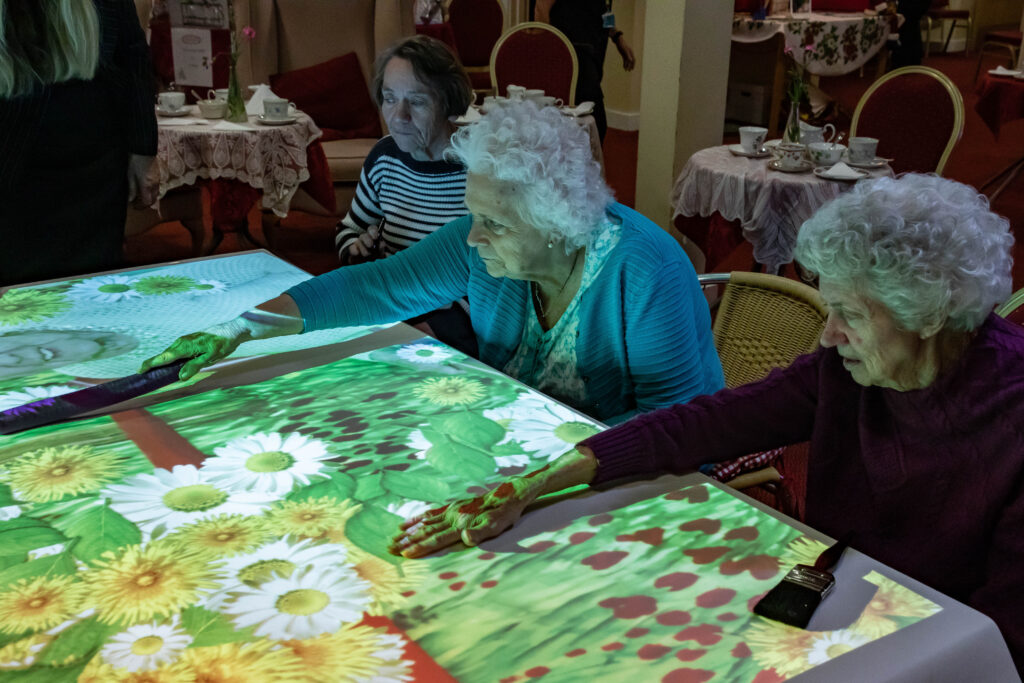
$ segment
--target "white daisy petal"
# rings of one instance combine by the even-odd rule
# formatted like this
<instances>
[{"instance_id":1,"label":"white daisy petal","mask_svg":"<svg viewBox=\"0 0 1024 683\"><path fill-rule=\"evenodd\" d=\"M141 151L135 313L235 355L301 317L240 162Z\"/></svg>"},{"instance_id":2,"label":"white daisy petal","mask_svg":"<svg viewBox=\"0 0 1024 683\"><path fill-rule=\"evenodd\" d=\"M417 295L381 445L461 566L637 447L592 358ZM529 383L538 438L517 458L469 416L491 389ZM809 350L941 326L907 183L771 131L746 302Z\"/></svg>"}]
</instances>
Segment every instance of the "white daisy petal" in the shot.
<instances>
[{"instance_id":1,"label":"white daisy petal","mask_svg":"<svg viewBox=\"0 0 1024 683\"><path fill-rule=\"evenodd\" d=\"M551 461L562 455L578 442L600 431L596 425L572 410L552 402L545 402L538 406L535 401L528 398L521 405L531 410L524 410L509 422L510 440L518 441L527 452L532 453L534 458L541 458Z\"/></svg>"},{"instance_id":2,"label":"white daisy petal","mask_svg":"<svg viewBox=\"0 0 1024 683\"><path fill-rule=\"evenodd\" d=\"M152 534L159 526L169 532L183 525L224 514L261 514L266 506L280 499L281 495L268 492L241 492L213 482L193 465L177 465L170 471L158 468L151 474L136 474L106 488L99 494L112 500L110 507L137 525L146 534Z\"/></svg>"},{"instance_id":3,"label":"white daisy petal","mask_svg":"<svg viewBox=\"0 0 1024 683\"><path fill-rule=\"evenodd\" d=\"M17 518L21 515L21 507L17 505L9 505L11 506L0 507L0 521L6 521Z\"/></svg>"},{"instance_id":4,"label":"white daisy petal","mask_svg":"<svg viewBox=\"0 0 1024 683\"><path fill-rule=\"evenodd\" d=\"M420 430L416 429L410 433L406 441L406 445L410 448L415 450L414 456L422 460L426 457L426 453L433 445L423 434Z\"/></svg>"},{"instance_id":5,"label":"white daisy petal","mask_svg":"<svg viewBox=\"0 0 1024 683\"><path fill-rule=\"evenodd\" d=\"M205 296L222 292L226 289L226 285L223 281L208 279L202 279L197 281L190 292L194 296Z\"/></svg>"},{"instance_id":6,"label":"white daisy petal","mask_svg":"<svg viewBox=\"0 0 1024 683\"><path fill-rule=\"evenodd\" d=\"M231 489L281 495L287 494L297 485L304 486L311 483L312 478L327 476L329 470L322 462L333 457L324 443L296 433L283 434L270 432L254 434L233 440L223 446L215 448L216 457L206 458L200 469L211 483Z\"/></svg>"},{"instance_id":7,"label":"white daisy petal","mask_svg":"<svg viewBox=\"0 0 1024 683\"><path fill-rule=\"evenodd\" d=\"M255 587L245 586L235 592L237 598L222 609L239 628L253 626L255 635L267 637L274 640L303 639L337 631L344 623L354 623L363 619L363 611L371 603L370 585L360 577L351 566L329 568L316 567L294 572L291 576L274 578Z\"/></svg>"},{"instance_id":8,"label":"white daisy petal","mask_svg":"<svg viewBox=\"0 0 1024 683\"><path fill-rule=\"evenodd\" d=\"M46 398L50 398L76 391L80 388L68 385L48 385L50 386L26 387L19 391L13 391L0 394L0 411L7 410Z\"/></svg>"},{"instance_id":9,"label":"white daisy petal","mask_svg":"<svg viewBox=\"0 0 1024 683\"><path fill-rule=\"evenodd\" d=\"M422 364L436 364L444 361L453 356L453 352L441 346L432 344L411 344L401 347L396 353L397 356L410 362Z\"/></svg>"},{"instance_id":10,"label":"white daisy petal","mask_svg":"<svg viewBox=\"0 0 1024 683\"><path fill-rule=\"evenodd\" d=\"M111 303L138 297L141 295L131 287L136 278L120 275L105 275L87 279L72 286L67 293L70 298Z\"/></svg>"},{"instance_id":11,"label":"white daisy petal","mask_svg":"<svg viewBox=\"0 0 1024 683\"><path fill-rule=\"evenodd\" d=\"M856 648L870 641L872 639L849 630L826 631L811 643L807 652L807 660L813 667L824 663Z\"/></svg>"},{"instance_id":12,"label":"white daisy petal","mask_svg":"<svg viewBox=\"0 0 1024 683\"><path fill-rule=\"evenodd\" d=\"M163 664L174 662L194 639L179 626L179 615L174 615L170 624L160 624L156 622L131 626L124 631L113 636L100 651L101 657L115 668L123 668L133 672L154 669Z\"/></svg>"},{"instance_id":13,"label":"white daisy petal","mask_svg":"<svg viewBox=\"0 0 1024 683\"><path fill-rule=\"evenodd\" d=\"M424 512L432 507L430 503L414 500L409 500L401 504L393 503L387 504L386 510L405 519L410 519Z\"/></svg>"}]
</instances>

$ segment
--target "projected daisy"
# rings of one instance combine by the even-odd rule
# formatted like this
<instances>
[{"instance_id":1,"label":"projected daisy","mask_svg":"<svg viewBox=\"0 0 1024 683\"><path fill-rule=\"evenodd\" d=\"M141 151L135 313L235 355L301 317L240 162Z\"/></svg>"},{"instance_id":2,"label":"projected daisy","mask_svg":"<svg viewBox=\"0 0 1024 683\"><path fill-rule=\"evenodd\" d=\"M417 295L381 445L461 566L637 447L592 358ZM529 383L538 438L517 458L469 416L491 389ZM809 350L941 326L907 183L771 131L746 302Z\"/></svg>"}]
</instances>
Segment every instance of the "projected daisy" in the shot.
<instances>
[{"instance_id":1,"label":"projected daisy","mask_svg":"<svg viewBox=\"0 0 1024 683\"><path fill-rule=\"evenodd\" d=\"M131 672L155 669L162 664L176 661L194 639L180 627L180 619L176 614L170 622L162 624L155 622L133 626L111 637L100 653L104 660L116 668L124 668Z\"/></svg>"},{"instance_id":2,"label":"projected daisy","mask_svg":"<svg viewBox=\"0 0 1024 683\"><path fill-rule=\"evenodd\" d=\"M6 292L0 297L0 327L7 325L16 325L29 322L35 322L56 316L70 308L71 304L62 293L53 291L30 289L14 289Z\"/></svg>"},{"instance_id":3,"label":"projected daisy","mask_svg":"<svg viewBox=\"0 0 1024 683\"><path fill-rule=\"evenodd\" d=\"M31 580L21 579L0 589L0 633L13 634L29 631L38 631L54 627L69 619L80 608L84 596L82 583L77 581L74 576L66 576L37 577Z\"/></svg>"},{"instance_id":4,"label":"projected daisy","mask_svg":"<svg viewBox=\"0 0 1024 683\"><path fill-rule=\"evenodd\" d=\"M83 574L89 600L97 609L98 618L101 622L128 626L170 615L196 602L203 593L216 586L213 580L218 564L209 562L209 557L199 553L191 553L177 545L157 542L148 544L144 549L138 544L104 554L101 559L93 561L91 569Z\"/></svg>"},{"instance_id":5,"label":"projected daisy","mask_svg":"<svg viewBox=\"0 0 1024 683\"><path fill-rule=\"evenodd\" d=\"M264 517L236 515L219 515L180 527L165 539L170 543L177 543L185 547L211 553L215 556L231 556L250 551L266 542L272 535Z\"/></svg>"},{"instance_id":6,"label":"projected daisy","mask_svg":"<svg viewBox=\"0 0 1024 683\"><path fill-rule=\"evenodd\" d=\"M180 661L184 666L186 675L177 680L191 681L198 680L211 683L248 682L292 681L315 680L307 677L301 660L289 649L280 647L278 643L265 640L246 643L231 643L208 647L195 647L186 649Z\"/></svg>"},{"instance_id":7,"label":"projected daisy","mask_svg":"<svg viewBox=\"0 0 1024 683\"><path fill-rule=\"evenodd\" d=\"M329 471L322 463L332 457L324 442L308 438L298 433L285 434L270 432L237 438L214 450L216 457L206 459L200 468L212 484L240 490L282 495L287 494L297 485L308 485L313 477L321 476L326 477Z\"/></svg>"},{"instance_id":8,"label":"projected daisy","mask_svg":"<svg viewBox=\"0 0 1024 683\"><path fill-rule=\"evenodd\" d=\"M4 469L0 470L0 480L9 485L17 499L28 502L43 503L59 500L67 496L92 492L121 477L123 473L123 460L114 453L77 445L66 445L27 452L7 463Z\"/></svg>"},{"instance_id":9,"label":"projected daisy","mask_svg":"<svg viewBox=\"0 0 1024 683\"><path fill-rule=\"evenodd\" d=\"M544 458L550 461L555 459L564 453L577 443L600 431L593 423L581 421L580 414L558 404L548 402L538 409L536 408L524 412L510 421L508 426L513 438L521 443L525 451L532 453L534 458Z\"/></svg>"},{"instance_id":10,"label":"projected daisy","mask_svg":"<svg viewBox=\"0 0 1024 683\"><path fill-rule=\"evenodd\" d=\"M0 393L0 412L39 400L63 395L81 388L68 385L47 385L49 386L25 387L19 391Z\"/></svg>"},{"instance_id":11,"label":"projected daisy","mask_svg":"<svg viewBox=\"0 0 1024 683\"><path fill-rule=\"evenodd\" d=\"M481 398L485 395L484 387L479 381L460 377L446 377L442 378L433 378L422 381L412 390L415 395L437 405L446 406L462 405L472 403Z\"/></svg>"},{"instance_id":12,"label":"projected daisy","mask_svg":"<svg viewBox=\"0 0 1024 683\"><path fill-rule=\"evenodd\" d=\"M87 279L72 286L68 291L68 296L74 299L112 303L139 297L142 295L133 289L132 285L136 278L119 275L106 275Z\"/></svg>"},{"instance_id":13,"label":"projected daisy","mask_svg":"<svg viewBox=\"0 0 1024 683\"><path fill-rule=\"evenodd\" d=\"M369 584L359 577L351 566L337 565L333 567L312 567L294 572L289 577L276 577L255 587L244 586L234 591L235 599L222 608L239 628L253 626L255 635L278 640L307 638L337 631L343 624L359 622L371 599Z\"/></svg>"},{"instance_id":14,"label":"projected daisy","mask_svg":"<svg viewBox=\"0 0 1024 683\"><path fill-rule=\"evenodd\" d=\"M290 534L304 538L318 538L329 532L343 532L346 521L359 510L359 505L325 496L297 501L283 501L274 506L267 514L269 525L280 535Z\"/></svg>"},{"instance_id":15,"label":"projected daisy","mask_svg":"<svg viewBox=\"0 0 1024 683\"><path fill-rule=\"evenodd\" d=\"M137 474L105 488L101 495L112 500L111 508L136 524L147 535L156 531L170 531L187 524L223 514L259 515L267 505L280 498L277 494L240 491L223 485L211 483L206 474L191 465L176 465L171 472L158 468L151 474Z\"/></svg>"},{"instance_id":16,"label":"projected daisy","mask_svg":"<svg viewBox=\"0 0 1024 683\"><path fill-rule=\"evenodd\" d=\"M415 363L424 364L435 364L440 363L452 357L455 354L450 350L444 347L432 344L410 344L402 347L396 351L396 355L404 360Z\"/></svg>"}]
</instances>

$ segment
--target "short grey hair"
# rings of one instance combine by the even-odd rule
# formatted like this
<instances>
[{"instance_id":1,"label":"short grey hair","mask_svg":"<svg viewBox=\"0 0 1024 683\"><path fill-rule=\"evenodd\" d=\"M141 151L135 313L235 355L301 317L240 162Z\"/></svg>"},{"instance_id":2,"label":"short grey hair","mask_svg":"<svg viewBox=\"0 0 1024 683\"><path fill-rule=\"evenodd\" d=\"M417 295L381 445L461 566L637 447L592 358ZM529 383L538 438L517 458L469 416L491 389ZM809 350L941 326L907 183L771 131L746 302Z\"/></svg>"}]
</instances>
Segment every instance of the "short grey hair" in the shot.
<instances>
[{"instance_id":1,"label":"short grey hair","mask_svg":"<svg viewBox=\"0 0 1024 683\"><path fill-rule=\"evenodd\" d=\"M918 332L936 325L952 330L967 331L977 329L997 304L1011 294L1012 243L1008 220L990 211L988 199L969 186L933 175L905 174L899 177L860 182L850 191L829 202L801 226L794 256L803 266L829 281L853 288L885 306L902 329Z\"/></svg>"},{"instance_id":2,"label":"short grey hair","mask_svg":"<svg viewBox=\"0 0 1024 683\"><path fill-rule=\"evenodd\" d=\"M518 186L522 190L513 209L523 222L555 238L562 238L570 251L586 244L592 231L604 222L606 209L613 201L613 194L603 179L599 163L594 158L587 130L570 117L563 115L554 107L539 107L531 101L499 103L478 122L460 129L452 138L451 152L466 166L469 173L482 175Z\"/></svg>"}]
</instances>

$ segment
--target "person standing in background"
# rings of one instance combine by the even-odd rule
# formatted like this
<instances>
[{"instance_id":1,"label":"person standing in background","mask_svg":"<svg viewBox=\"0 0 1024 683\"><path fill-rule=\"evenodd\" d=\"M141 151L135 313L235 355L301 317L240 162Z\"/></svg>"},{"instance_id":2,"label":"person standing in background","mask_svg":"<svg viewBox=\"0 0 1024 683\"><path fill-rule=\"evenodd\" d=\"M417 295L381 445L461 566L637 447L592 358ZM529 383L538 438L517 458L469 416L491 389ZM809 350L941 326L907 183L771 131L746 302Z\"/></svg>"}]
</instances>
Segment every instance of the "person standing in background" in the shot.
<instances>
[{"instance_id":1,"label":"person standing in background","mask_svg":"<svg viewBox=\"0 0 1024 683\"><path fill-rule=\"evenodd\" d=\"M898 0L897 12L905 18L898 31L899 38L898 46L892 50L891 66L893 69L908 66L921 64L923 55L923 44L920 25L931 4L931 0Z\"/></svg>"},{"instance_id":2,"label":"person standing in background","mask_svg":"<svg viewBox=\"0 0 1024 683\"><path fill-rule=\"evenodd\" d=\"M622 31L616 28L612 8L612 0L537 0L534 9L534 19L539 22L549 23L567 36L576 51L578 66L578 75L576 91L576 102L593 101L595 106L593 113L602 143L608 128L601 84L608 39L614 43L622 58L624 70L631 71L635 66L635 56Z\"/></svg>"},{"instance_id":3,"label":"person standing in background","mask_svg":"<svg viewBox=\"0 0 1024 683\"><path fill-rule=\"evenodd\" d=\"M121 267L122 243L128 201L150 204L153 198L141 196L143 181L157 150L157 130L154 106L155 94L148 49L132 0L0 0L0 244L0 286L79 274Z\"/></svg>"}]
</instances>

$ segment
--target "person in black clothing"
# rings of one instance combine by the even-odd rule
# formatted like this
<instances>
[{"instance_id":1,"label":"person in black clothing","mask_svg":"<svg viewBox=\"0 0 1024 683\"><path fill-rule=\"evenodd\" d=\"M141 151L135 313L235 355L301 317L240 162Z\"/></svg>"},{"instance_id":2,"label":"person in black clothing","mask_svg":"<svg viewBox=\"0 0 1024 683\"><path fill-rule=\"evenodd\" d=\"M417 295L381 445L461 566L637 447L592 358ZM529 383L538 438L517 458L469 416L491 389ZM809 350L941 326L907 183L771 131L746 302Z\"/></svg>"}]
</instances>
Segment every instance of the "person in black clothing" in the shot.
<instances>
[{"instance_id":1,"label":"person in black clothing","mask_svg":"<svg viewBox=\"0 0 1024 683\"><path fill-rule=\"evenodd\" d=\"M550 24L563 32L574 46L578 62L578 76L575 96L576 102L593 101L595 105L594 115L602 143L607 129L607 123L601 83L608 39L613 42L621 55L624 69L631 72L635 65L635 56L622 31L614 27L614 16L611 10L611 0L537 0L534 9L534 20Z\"/></svg>"},{"instance_id":2,"label":"person in black clothing","mask_svg":"<svg viewBox=\"0 0 1024 683\"><path fill-rule=\"evenodd\" d=\"M923 53L923 45L920 25L923 17L930 7L931 0L899 0L897 12L905 18L899 29L899 42L897 47L892 50L891 59L891 67L895 69L900 67L921 64Z\"/></svg>"},{"instance_id":3,"label":"person in black clothing","mask_svg":"<svg viewBox=\"0 0 1024 683\"><path fill-rule=\"evenodd\" d=\"M120 267L127 205L131 198L148 205L153 198L139 196L147 170L157 150L157 130L154 107L154 85L146 41L132 0L0 0L0 285L69 276Z\"/></svg>"}]
</instances>

